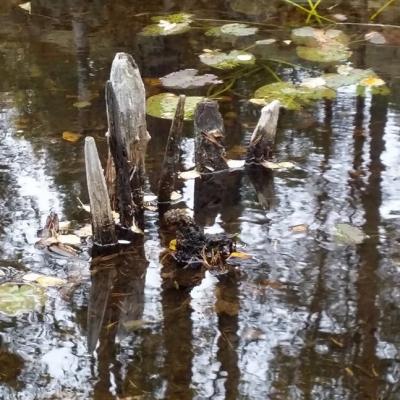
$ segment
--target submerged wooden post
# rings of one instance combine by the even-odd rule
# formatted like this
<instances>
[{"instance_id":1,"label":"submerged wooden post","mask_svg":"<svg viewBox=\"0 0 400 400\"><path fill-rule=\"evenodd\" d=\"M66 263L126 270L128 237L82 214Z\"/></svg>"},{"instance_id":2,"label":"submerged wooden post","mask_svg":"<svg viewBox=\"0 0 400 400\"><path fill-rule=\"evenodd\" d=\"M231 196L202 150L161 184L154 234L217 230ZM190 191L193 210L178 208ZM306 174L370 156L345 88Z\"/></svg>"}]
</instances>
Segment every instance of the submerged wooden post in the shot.
<instances>
[{"instance_id":1,"label":"submerged wooden post","mask_svg":"<svg viewBox=\"0 0 400 400\"><path fill-rule=\"evenodd\" d=\"M118 111L112 110L111 105L107 103L107 108L108 118L113 113L115 124L118 128L119 141L125 146L130 175L130 184L133 202L136 206L134 213L136 219L140 219L143 211L143 196L144 174L145 166L144 161L148 140L151 138L147 131L145 106L146 108L145 88L138 67L132 57L126 53L117 53L113 61L110 76L110 80L115 97L115 101Z\"/></svg>"},{"instance_id":2,"label":"submerged wooden post","mask_svg":"<svg viewBox=\"0 0 400 400\"><path fill-rule=\"evenodd\" d=\"M128 228L134 225L134 214L138 214L137 205L133 202L130 183L130 170L126 145L123 141L120 133L121 131L120 127L119 110L112 84L109 80L106 84L106 98L108 111L109 137L108 139L109 147L114 162L116 178L116 194L118 209L120 216L120 222L123 227Z\"/></svg>"},{"instance_id":3,"label":"submerged wooden post","mask_svg":"<svg viewBox=\"0 0 400 400\"><path fill-rule=\"evenodd\" d=\"M197 104L194 117L195 148L195 156L196 168L199 172L204 173L228 169L227 163L225 159L225 149L223 144L224 134L224 129L223 120L216 101L204 100Z\"/></svg>"},{"instance_id":4,"label":"submerged wooden post","mask_svg":"<svg viewBox=\"0 0 400 400\"><path fill-rule=\"evenodd\" d=\"M274 149L280 105L279 101L275 100L262 108L260 117L256 127L251 137L248 149L246 161L249 163L260 163L265 160L271 158Z\"/></svg>"},{"instance_id":5,"label":"submerged wooden post","mask_svg":"<svg viewBox=\"0 0 400 400\"><path fill-rule=\"evenodd\" d=\"M184 110L186 95L180 95L174 117L170 129L168 138L163 162L161 172L161 176L159 181L158 196L158 202L169 202L172 191L173 191L177 173L177 165L179 161L179 146L183 129L184 117Z\"/></svg>"},{"instance_id":6,"label":"submerged wooden post","mask_svg":"<svg viewBox=\"0 0 400 400\"><path fill-rule=\"evenodd\" d=\"M114 223L108 193L102 168L94 139L91 137L86 137L85 142L85 147L84 151L85 155L85 160L87 183L89 195L93 234L95 244L102 246L113 245L117 243Z\"/></svg>"}]
</instances>

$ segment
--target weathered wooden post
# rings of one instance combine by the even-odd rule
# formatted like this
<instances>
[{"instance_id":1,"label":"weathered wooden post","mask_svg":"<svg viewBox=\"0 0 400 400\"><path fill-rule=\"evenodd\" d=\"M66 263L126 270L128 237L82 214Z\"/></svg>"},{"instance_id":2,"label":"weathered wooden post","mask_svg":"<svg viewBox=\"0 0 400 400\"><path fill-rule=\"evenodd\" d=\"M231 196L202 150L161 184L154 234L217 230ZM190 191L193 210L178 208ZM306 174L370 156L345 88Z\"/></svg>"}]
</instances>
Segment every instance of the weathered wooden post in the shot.
<instances>
[{"instance_id":1,"label":"weathered wooden post","mask_svg":"<svg viewBox=\"0 0 400 400\"><path fill-rule=\"evenodd\" d=\"M115 231L115 227L107 189L103 171L98 154L95 142L93 137L86 137L85 142L85 147L84 151L85 155L85 160L87 183L90 201L90 207L92 223L93 235L95 244L101 246L113 245L117 244L117 239Z\"/></svg>"},{"instance_id":2,"label":"weathered wooden post","mask_svg":"<svg viewBox=\"0 0 400 400\"><path fill-rule=\"evenodd\" d=\"M270 159L273 153L278 122L280 105L279 101L275 100L262 108L260 117L256 127L251 137L246 158L247 163L256 163L260 164L265 160Z\"/></svg>"},{"instance_id":3,"label":"weathered wooden post","mask_svg":"<svg viewBox=\"0 0 400 400\"><path fill-rule=\"evenodd\" d=\"M115 168L129 169L129 181L133 205L133 220L142 225L143 207L143 193L145 165L144 160L148 141L150 137L147 131L145 106L146 102L144 85L138 68L132 57L125 53L117 53L112 64L107 97L107 112L109 123L109 133L111 138L111 130L113 130L114 144L119 143L118 155L125 153L126 163L119 160L118 166L113 154L113 160ZM121 198L121 191L118 187L121 183L126 184L126 172L120 172L116 171L117 179L117 192L118 202ZM125 210L125 223L129 222L131 210ZM126 197L123 204L118 205L119 210L127 204ZM112 172L112 167L109 160L107 171ZM109 185L113 177L111 173L108 179Z\"/></svg>"},{"instance_id":4,"label":"weathered wooden post","mask_svg":"<svg viewBox=\"0 0 400 400\"><path fill-rule=\"evenodd\" d=\"M224 134L224 126L222 117L219 110L217 101L207 100L203 100L197 104L194 117L195 149L195 156L196 168L199 172L204 173L222 170L229 168L225 159L225 149L223 144Z\"/></svg>"},{"instance_id":5,"label":"weathered wooden post","mask_svg":"<svg viewBox=\"0 0 400 400\"><path fill-rule=\"evenodd\" d=\"M168 138L163 162L161 172L161 176L159 181L158 196L158 201L162 203L170 201L171 192L173 191L177 173L177 167L179 160L179 147L183 129L184 117L184 110L186 95L180 95L174 117L170 129Z\"/></svg>"}]
</instances>

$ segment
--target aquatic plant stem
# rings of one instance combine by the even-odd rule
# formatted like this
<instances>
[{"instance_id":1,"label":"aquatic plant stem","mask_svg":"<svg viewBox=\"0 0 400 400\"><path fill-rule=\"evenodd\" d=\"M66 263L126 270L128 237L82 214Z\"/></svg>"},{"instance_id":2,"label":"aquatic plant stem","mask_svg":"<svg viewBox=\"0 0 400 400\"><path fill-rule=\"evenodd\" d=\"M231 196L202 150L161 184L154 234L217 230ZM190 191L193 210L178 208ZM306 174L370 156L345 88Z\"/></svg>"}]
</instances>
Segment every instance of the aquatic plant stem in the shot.
<instances>
[{"instance_id":1,"label":"aquatic plant stem","mask_svg":"<svg viewBox=\"0 0 400 400\"><path fill-rule=\"evenodd\" d=\"M285 2L289 4L298 8L309 15L313 15L313 13L308 9L302 6L294 1L290 0L282 0ZM314 11L314 15L319 17L320 19L325 21L331 23L335 24L336 22L328 18L324 17Z\"/></svg>"},{"instance_id":2,"label":"aquatic plant stem","mask_svg":"<svg viewBox=\"0 0 400 400\"><path fill-rule=\"evenodd\" d=\"M319 15L316 10L319 5L321 1L322 0L317 0L314 4L312 0L308 0L308 2L310 6L310 12L306 20L307 25L309 23L310 23L312 15L313 17L314 15L319 25L320 24L321 26L321 20Z\"/></svg>"},{"instance_id":3,"label":"aquatic plant stem","mask_svg":"<svg viewBox=\"0 0 400 400\"><path fill-rule=\"evenodd\" d=\"M394 3L395 0L389 0L374 13L370 18L371 21L375 19L378 16L388 7L393 3Z\"/></svg>"}]
</instances>

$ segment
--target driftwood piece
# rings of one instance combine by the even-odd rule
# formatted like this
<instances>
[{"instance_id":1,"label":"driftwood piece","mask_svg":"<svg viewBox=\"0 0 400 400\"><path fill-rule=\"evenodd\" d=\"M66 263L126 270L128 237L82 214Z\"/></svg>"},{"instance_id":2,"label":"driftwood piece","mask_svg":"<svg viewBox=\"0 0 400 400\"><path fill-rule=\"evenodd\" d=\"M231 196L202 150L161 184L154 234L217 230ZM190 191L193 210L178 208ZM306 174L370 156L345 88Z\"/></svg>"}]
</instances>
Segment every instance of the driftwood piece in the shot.
<instances>
[{"instance_id":1,"label":"driftwood piece","mask_svg":"<svg viewBox=\"0 0 400 400\"><path fill-rule=\"evenodd\" d=\"M119 111L118 118L119 133L122 142L125 146L130 169L132 197L138 211L143 209L143 196L144 174L145 167L144 161L148 140L151 138L147 131L145 106L146 102L144 85L137 65L131 56L125 53L117 53L113 61L110 75L110 79L115 95L116 102ZM136 214L136 218L141 217Z\"/></svg>"},{"instance_id":2,"label":"driftwood piece","mask_svg":"<svg viewBox=\"0 0 400 400\"><path fill-rule=\"evenodd\" d=\"M86 137L85 142L85 159L87 183L90 201L92 224L94 243L102 246L109 245L113 245L117 243L114 223L108 194L102 167L100 161L94 139L91 137Z\"/></svg>"},{"instance_id":3,"label":"driftwood piece","mask_svg":"<svg viewBox=\"0 0 400 400\"><path fill-rule=\"evenodd\" d=\"M166 202L170 201L171 192L175 189L174 188L177 172L178 174L177 167L179 160L180 151L179 146L180 144L184 121L184 110L186 95L180 95L174 117L170 129L168 138L163 162L161 172L161 176L159 181L158 196L158 202Z\"/></svg>"},{"instance_id":4,"label":"driftwood piece","mask_svg":"<svg viewBox=\"0 0 400 400\"><path fill-rule=\"evenodd\" d=\"M132 196L130 182L130 169L127 154L126 144L122 141L119 115L120 113L118 103L117 103L113 87L109 80L106 84L106 98L108 113L109 137L109 148L114 161L116 177L117 201L118 209L120 216L120 222L123 227L128 228L136 224L134 220L134 215L138 213L137 207L133 201Z\"/></svg>"},{"instance_id":5,"label":"driftwood piece","mask_svg":"<svg viewBox=\"0 0 400 400\"><path fill-rule=\"evenodd\" d=\"M196 140L195 145L195 156L196 168L199 172L204 173L228 169L227 163L225 159L225 149L223 144L224 134L224 129L223 120L216 101L204 100L197 104L194 117L194 131Z\"/></svg>"},{"instance_id":6,"label":"driftwood piece","mask_svg":"<svg viewBox=\"0 0 400 400\"><path fill-rule=\"evenodd\" d=\"M251 137L247 155L246 163L260 163L271 158L273 153L278 122L280 105L279 101L275 100L262 108L260 117L256 127Z\"/></svg>"}]
</instances>

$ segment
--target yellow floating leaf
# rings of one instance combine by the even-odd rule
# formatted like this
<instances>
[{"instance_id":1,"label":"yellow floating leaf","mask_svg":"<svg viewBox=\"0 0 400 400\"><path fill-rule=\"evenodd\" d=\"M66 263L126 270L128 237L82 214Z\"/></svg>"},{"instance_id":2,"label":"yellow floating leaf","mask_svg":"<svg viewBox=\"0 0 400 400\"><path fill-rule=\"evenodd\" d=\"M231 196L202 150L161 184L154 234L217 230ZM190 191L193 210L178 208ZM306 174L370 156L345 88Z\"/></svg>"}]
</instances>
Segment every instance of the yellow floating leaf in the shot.
<instances>
[{"instance_id":1,"label":"yellow floating leaf","mask_svg":"<svg viewBox=\"0 0 400 400\"><path fill-rule=\"evenodd\" d=\"M182 198L182 194L180 192L174 191L171 193L170 200L172 201L176 201Z\"/></svg>"},{"instance_id":2,"label":"yellow floating leaf","mask_svg":"<svg viewBox=\"0 0 400 400\"><path fill-rule=\"evenodd\" d=\"M178 176L180 179L187 180L193 179L197 178L201 176L199 172L197 170L193 169L194 170L184 171L179 173Z\"/></svg>"},{"instance_id":3,"label":"yellow floating leaf","mask_svg":"<svg viewBox=\"0 0 400 400\"><path fill-rule=\"evenodd\" d=\"M236 251L230 254L229 258L233 258L248 259L252 258L253 257L249 254L244 252Z\"/></svg>"},{"instance_id":4,"label":"yellow floating leaf","mask_svg":"<svg viewBox=\"0 0 400 400\"><path fill-rule=\"evenodd\" d=\"M92 235L92 228L91 224L87 224L85 225L74 232L75 234L81 238L84 238Z\"/></svg>"},{"instance_id":5,"label":"yellow floating leaf","mask_svg":"<svg viewBox=\"0 0 400 400\"><path fill-rule=\"evenodd\" d=\"M79 109L88 107L92 104L88 101L78 101L73 104L73 106Z\"/></svg>"},{"instance_id":6,"label":"yellow floating leaf","mask_svg":"<svg viewBox=\"0 0 400 400\"><path fill-rule=\"evenodd\" d=\"M295 167L295 164L294 164L290 162L282 162L276 163L269 161L263 161L261 164L266 168L274 170L281 170L290 169Z\"/></svg>"},{"instance_id":7,"label":"yellow floating leaf","mask_svg":"<svg viewBox=\"0 0 400 400\"><path fill-rule=\"evenodd\" d=\"M22 9L26 11L30 14L31 14L31 2L27 2L17 5Z\"/></svg>"},{"instance_id":8,"label":"yellow floating leaf","mask_svg":"<svg viewBox=\"0 0 400 400\"><path fill-rule=\"evenodd\" d=\"M364 86L365 87L375 87L384 86L385 84L385 82L380 78L372 75L372 76L365 78L360 81L360 85Z\"/></svg>"},{"instance_id":9,"label":"yellow floating leaf","mask_svg":"<svg viewBox=\"0 0 400 400\"><path fill-rule=\"evenodd\" d=\"M62 286L66 284L66 281L60 278L48 276L41 276L36 279L36 282L40 285L44 287L57 287Z\"/></svg>"},{"instance_id":10,"label":"yellow floating leaf","mask_svg":"<svg viewBox=\"0 0 400 400\"><path fill-rule=\"evenodd\" d=\"M57 287L65 285L67 282L64 280L60 278L43 275L35 273L27 273L21 278L25 281L28 282L35 282L44 287Z\"/></svg>"},{"instance_id":11,"label":"yellow floating leaf","mask_svg":"<svg viewBox=\"0 0 400 400\"><path fill-rule=\"evenodd\" d=\"M62 233L68 232L69 228L70 230L71 222L69 221L60 221L59 224L59 231Z\"/></svg>"},{"instance_id":12,"label":"yellow floating leaf","mask_svg":"<svg viewBox=\"0 0 400 400\"><path fill-rule=\"evenodd\" d=\"M244 167L245 163L245 160L234 160L231 159L227 160L228 167L233 169L236 168L240 168Z\"/></svg>"},{"instance_id":13,"label":"yellow floating leaf","mask_svg":"<svg viewBox=\"0 0 400 400\"><path fill-rule=\"evenodd\" d=\"M176 239L172 239L169 243L169 247L168 245L169 250L174 251L176 251L177 240Z\"/></svg>"},{"instance_id":14,"label":"yellow floating leaf","mask_svg":"<svg viewBox=\"0 0 400 400\"><path fill-rule=\"evenodd\" d=\"M76 235L70 234L66 234L68 235L58 235L57 238L58 242L63 244L72 245L80 245L81 243L80 237Z\"/></svg>"},{"instance_id":15,"label":"yellow floating leaf","mask_svg":"<svg viewBox=\"0 0 400 400\"><path fill-rule=\"evenodd\" d=\"M354 372L348 367L346 367L345 370L349 376L353 377L354 376Z\"/></svg>"},{"instance_id":16,"label":"yellow floating leaf","mask_svg":"<svg viewBox=\"0 0 400 400\"><path fill-rule=\"evenodd\" d=\"M72 142L76 142L80 140L82 136L81 134L73 132L67 131L66 131L62 133L62 138L67 141Z\"/></svg>"}]
</instances>

